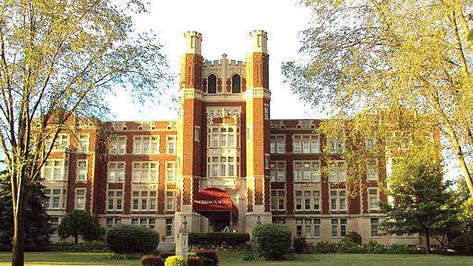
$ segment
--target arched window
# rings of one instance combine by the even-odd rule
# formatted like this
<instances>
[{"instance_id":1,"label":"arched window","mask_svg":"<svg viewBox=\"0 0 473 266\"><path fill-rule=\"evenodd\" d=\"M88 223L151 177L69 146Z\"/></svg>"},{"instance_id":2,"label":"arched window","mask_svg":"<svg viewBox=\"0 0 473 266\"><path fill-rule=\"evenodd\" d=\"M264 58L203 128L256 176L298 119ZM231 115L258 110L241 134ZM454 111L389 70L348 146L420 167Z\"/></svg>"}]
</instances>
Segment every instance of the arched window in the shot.
<instances>
[{"instance_id":1,"label":"arched window","mask_svg":"<svg viewBox=\"0 0 473 266\"><path fill-rule=\"evenodd\" d=\"M217 91L217 77L213 74L208 77L207 85L208 87L207 92L215 94Z\"/></svg>"},{"instance_id":2,"label":"arched window","mask_svg":"<svg viewBox=\"0 0 473 266\"><path fill-rule=\"evenodd\" d=\"M241 93L241 79L240 75L236 74L235 73L232 77L232 93Z\"/></svg>"}]
</instances>

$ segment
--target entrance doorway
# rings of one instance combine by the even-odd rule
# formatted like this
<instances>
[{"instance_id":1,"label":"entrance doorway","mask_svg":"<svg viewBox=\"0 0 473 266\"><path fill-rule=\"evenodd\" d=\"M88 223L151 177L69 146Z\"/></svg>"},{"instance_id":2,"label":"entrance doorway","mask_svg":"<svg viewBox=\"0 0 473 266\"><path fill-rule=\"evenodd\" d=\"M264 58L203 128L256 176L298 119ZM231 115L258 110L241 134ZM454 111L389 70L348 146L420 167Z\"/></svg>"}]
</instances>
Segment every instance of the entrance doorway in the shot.
<instances>
[{"instance_id":1,"label":"entrance doorway","mask_svg":"<svg viewBox=\"0 0 473 266\"><path fill-rule=\"evenodd\" d=\"M231 232L238 219L238 211L231 198L225 191L217 188L210 188L203 190L194 195L193 206L193 210L203 216L208 218L210 227L209 229L214 232Z\"/></svg>"}]
</instances>

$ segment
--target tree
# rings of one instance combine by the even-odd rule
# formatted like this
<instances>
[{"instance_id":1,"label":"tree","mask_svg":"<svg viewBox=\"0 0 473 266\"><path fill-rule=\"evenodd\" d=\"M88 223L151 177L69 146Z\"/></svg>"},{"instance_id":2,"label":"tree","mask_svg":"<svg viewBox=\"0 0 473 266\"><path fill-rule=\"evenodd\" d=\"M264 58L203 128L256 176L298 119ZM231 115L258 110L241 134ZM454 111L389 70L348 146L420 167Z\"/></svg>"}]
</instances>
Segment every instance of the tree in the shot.
<instances>
[{"instance_id":1,"label":"tree","mask_svg":"<svg viewBox=\"0 0 473 266\"><path fill-rule=\"evenodd\" d=\"M43 201L47 199L43 192L43 186L39 184L33 184L26 189L30 195L25 211L25 216L28 221L25 225L24 231L25 251L39 251L44 250L48 246L51 229L49 225L49 220L45 210L42 205ZM0 251L8 251L12 249L13 229L13 215L11 193L11 186L8 179L0 177L0 224L2 225L0 228ZM1 176L5 177L8 173L4 172Z\"/></svg>"},{"instance_id":2,"label":"tree","mask_svg":"<svg viewBox=\"0 0 473 266\"><path fill-rule=\"evenodd\" d=\"M382 209L386 213L388 218L382 223L381 228L388 233L398 235L416 233L422 234L425 238L426 244L426 254L430 253L430 238L432 237L438 240L444 248L448 241L448 233L460 229L461 223L458 216L461 210L453 192L448 191L451 182L445 182L443 177L441 165L437 159L428 152L423 151L420 153L407 155L397 161L392 177L389 181L389 195L393 197L393 203L383 204Z\"/></svg>"},{"instance_id":3,"label":"tree","mask_svg":"<svg viewBox=\"0 0 473 266\"><path fill-rule=\"evenodd\" d=\"M131 15L146 11L145 1L139 0L108 1L102 0L67 0L63 1L51 0L35 1L0 1L0 147L11 178L14 229L12 259L12 266L24 265L24 232L25 210L29 195L26 190L28 185L38 181L41 168L47 159L59 133L68 130L68 126L74 126L74 117L80 117L83 121L90 118L89 122L95 122L97 118L106 117L109 109L104 98L111 93L115 93L128 88L134 98L142 101L152 95L154 99L160 95L162 86L158 84L167 85L169 80L167 63L155 36L150 32L137 33Z\"/></svg>"},{"instance_id":4,"label":"tree","mask_svg":"<svg viewBox=\"0 0 473 266\"><path fill-rule=\"evenodd\" d=\"M334 119L358 119L361 131L383 136L389 134L390 126L385 126L384 121L366 122L388 110L410 110L419 117L429 117L433 125L437 126L447 143L446 148L453 153L471 192L473 192L472 168L466 163L473 160L473 104L473 88L472 69L473 43L467 40L472 25L467 21L471 18L472 5L471 1L447 0L443 1L405 0L382 1L373 0L350 1L346 0L306 0L302 1L314 13L309 27L302 32L301 60L284 63L282 69L286 81L301 98L322 109L329 110ZM424 132L432 127L427 123L424 128L408 126L416 125L417 119L413 116L406 128L415 136L417 130Z\"/></svg>"},{"instance_id":5,"label":"tree","mask_svg":"<svg viewBox=\"0 0 473 266\"><path fill-rule=\"evenodd\" d=\"M74 237L75 244L79 243L78 242L78 238L81 234L87 240L94 240L100 237L100 227L97 220L92 216L86 212L82 210L74 210L66 215L58 227L58 233L61 238L66 238L70 236Z\"/></svg>"}]
</instances>

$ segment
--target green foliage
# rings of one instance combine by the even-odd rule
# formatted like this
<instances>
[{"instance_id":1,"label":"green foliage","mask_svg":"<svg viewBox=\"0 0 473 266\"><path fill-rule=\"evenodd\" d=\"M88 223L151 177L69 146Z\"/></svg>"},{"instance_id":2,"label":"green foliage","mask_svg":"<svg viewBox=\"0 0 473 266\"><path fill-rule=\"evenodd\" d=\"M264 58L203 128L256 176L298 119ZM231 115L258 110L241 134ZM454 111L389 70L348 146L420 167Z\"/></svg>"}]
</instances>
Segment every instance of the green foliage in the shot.
<instances>
[{"instance_id":1,"label":"green foliage","mask_svg":"<svg viewBox=\"0 0 473 266\"><path fill-rule=\"evenodd\" d=\"M78 244L65 242L54 243L49 246L49 250L52 251L59 251L80 252L100 252L109 251L109 250L106 244L102 241L96 240L91 240L93 241L88 241L77 243Z\"/></svg>"},{"instance_id":2,"label":"green foliage","mask_svg":"<svg viewBox=\"0 0 473 266\"><path fill-rule=\"evenodd\" d=\"M230 245L237 245L244 244L250 240L250 237L248 233L189 233L189 245L210 245L214 244L219 245L223 243Z\"/></svg>"},{"instance_id":3,"label":"green foliage","mask_svg":"<svg viewBox=\"0 0 473 266\"><path fill-rule=\"evenodd\" d=\"M349 232L346 236L346 238L351 239L351 241L359 245L363 244L362 243L362 238L360 234L356 232L352 231L353 232Z\"/></svg>"},{"instance_id":4,"label":"green foliage","mask_svg":"<svg viewBox=\"0 0 473 266\"><path fill-rule=\"evenodd\" d=\"M157 232L142 226L130 225L116 225L107 229L106 234L106 241L107 245L114 253L119 254L144 253L150 252L156 249L159 243L159 236Z\"/></svg>"},{"instance_id":5,"label":"green foliage","mask_svg":"<svg viewBox=\"0 0 473 266\"><path fill-rule=\"evenodd\" d=\"M458 218L460 211L459 205L452 193L448 191L449 183L444 181L440 163L432 156L425 152L409 154L403 158L400 158L394 168L393 174L389 184L389 194L393 196L394 200L394 204L387 204L383 205L383 209L389 218L383 221L381 228L388 233L400 235L410 233L421 233L428 239L427 246L430 246L430 237L440 236L456 230L461 224ZM425 252L429 252L428 248Z\"/></svg>"},{"instance_id":6,"label":"green foliage","mask_svg":"<svg viewBox=\"0 0 473 266\"><path fill-rule=\"evenodd\" d=\"M363 246L354 242L351 238L346 237L336 244L336 251L342 253L366 253L366 251Z\"/></svg>"},{"instance_id":7,"label":"green foliage","mask_svg":"<svg viewBox=\"0 0 473 266\"><path fill-rule=\"evenodd\" d=\"M349 238L343 238L340 242L336 243L322 241L317 243L314 247L314 252L323 254L324 253L355 253L378 254L414 254L418 251L409 248L408 246L404 245L397 244L385 245L380 244L373 240L372 240L365 244L361 245L355 243Z\"/></svg>"},{"instance_id":8,"label":"green foliage","mask_svg":"<svg viewBox=\"0 0 473 266\"><path fill-rule=\"evenodd\" d=\"M473 232L466 232L451 240L451 241L448 245L449 248L454 249L456 253L463 255L473 255Z\"/></svg>"},{"instance_id":9,"label":"green foliage","mask_svg":"<svg viewBox=\"0 0 473 266\"><path fill-rule=\"evenodd\" d=\"M139 260L142 256L142 254L140 253L127 253L125 254L114 254L111 256L110 257L111 260Z\"/></svg>"},{"instance_id":10,"label":"green foliage","mask_svg":"<svg viewBox=\"0 0 473 266\"><path fill-rule=\"evenodd\" d=\"M286 225L272 224L262 224L257 226L256 226L252 233L253 237L253 247L258 255L262 258L266 260L280 260L284 259L287 252L291 245L291 232Z\"/></svg>"},{"instance_id":11,"label":"green foliage","mask_svg":"<svg viewBox=\"0 0 473 266\"><path fill-rule=\"evenodd\" d=\"M165 261L165 266L186 266L187 264L184 257L180 256L170 256L172 257L168 257Z\"/></svg>"},{"instance_id":12,"label":"green foliage","mask_svg":"<svg viewBox=\"0 0 473 266\"><path fill-rule=\"evenodd\" d=\"M48 220L49 220L46 212L41 203L48 198L43 193L44 186L37 184L26 187L30 194L25 211L25 216L27 221L24 226L25 233L24 236L25 251L41 251L47 249L49 242L49 237L51 230ZM12 251L13 226L13 211L11 195L11 186L8 178L5 178L6 174L5 172L0 175L4 177L0 181L0 251Z\"/></svg>"},{"instance_id":13,"label":"green foliage","mask_svg":"<svg viewBox=\"0 0 473 266\"><path fill-rule=\"evenodd\" d=\"M97 218L93 216L82 210L74 210L66 215L59 225L58 228L58 233L61 238L66 238L73 235L76 244L78 243L78 239L79 235L83 236L85 240L95 240L99 238L101 231Z\"/></svg>"},{"instance_id":14,"label":"green foliage","mask_svg":"<svg viewBox=\"0 0 473 266\"><path fill-rule=\"evenodd\" d=\"M297 253L301 253L305 252L308 245L307 244L305 237L301 236L298 236L294 238L293 242L293 246L295 250Z\"/></svg>"},{"instance_id":15,"label":"green foliage","mask_svg":"<svg viewBox=\"0 0 473 266\"><path fill-rule=\"evenodd\" d=\"M337 248L336 243L329 242L325 241L320 241L322 242L317 242L314 247L314 252L317 253L321 253L323 254L328 253L332 253L336 252Z\"/></svg>"},{"instance_id":16,"label":"green foliage","mask_svg":"<svg viewBox=\"0 0 473 266\"><path fill-rule=\"evenodd\" d=\"M164 262L163 261L159 256L151 255L144 255L141 259L140 261L142 266L164 266Z\"/></svg>"}]
</instances>

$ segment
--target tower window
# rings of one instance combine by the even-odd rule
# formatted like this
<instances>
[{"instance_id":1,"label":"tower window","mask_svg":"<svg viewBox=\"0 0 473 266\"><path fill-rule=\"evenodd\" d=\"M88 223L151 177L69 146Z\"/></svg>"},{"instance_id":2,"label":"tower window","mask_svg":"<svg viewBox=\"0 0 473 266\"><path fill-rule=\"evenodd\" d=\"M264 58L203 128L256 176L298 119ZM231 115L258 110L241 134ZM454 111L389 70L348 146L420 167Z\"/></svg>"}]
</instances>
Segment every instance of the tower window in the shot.
<instances>
[{"instance_id":1,"label":"tower window","mask_svg":"<svg viewBox=\"0 0 473 266\"><path fill-rule=\"evenodd\" d=\"M208 93L212 93L215 94L217 90L217 77L213 74L208 77Z\"/></svg>"},{"instance_id":2,"label":"tower window","mask_svg":"<svg viewBox=\"0 0 473 266\"><path fill-rule=\"evenodd\" d=\"M236 74L232 76L232 93L241 93L241 79L240 75Z\"/></svg>"}]
</instances>

